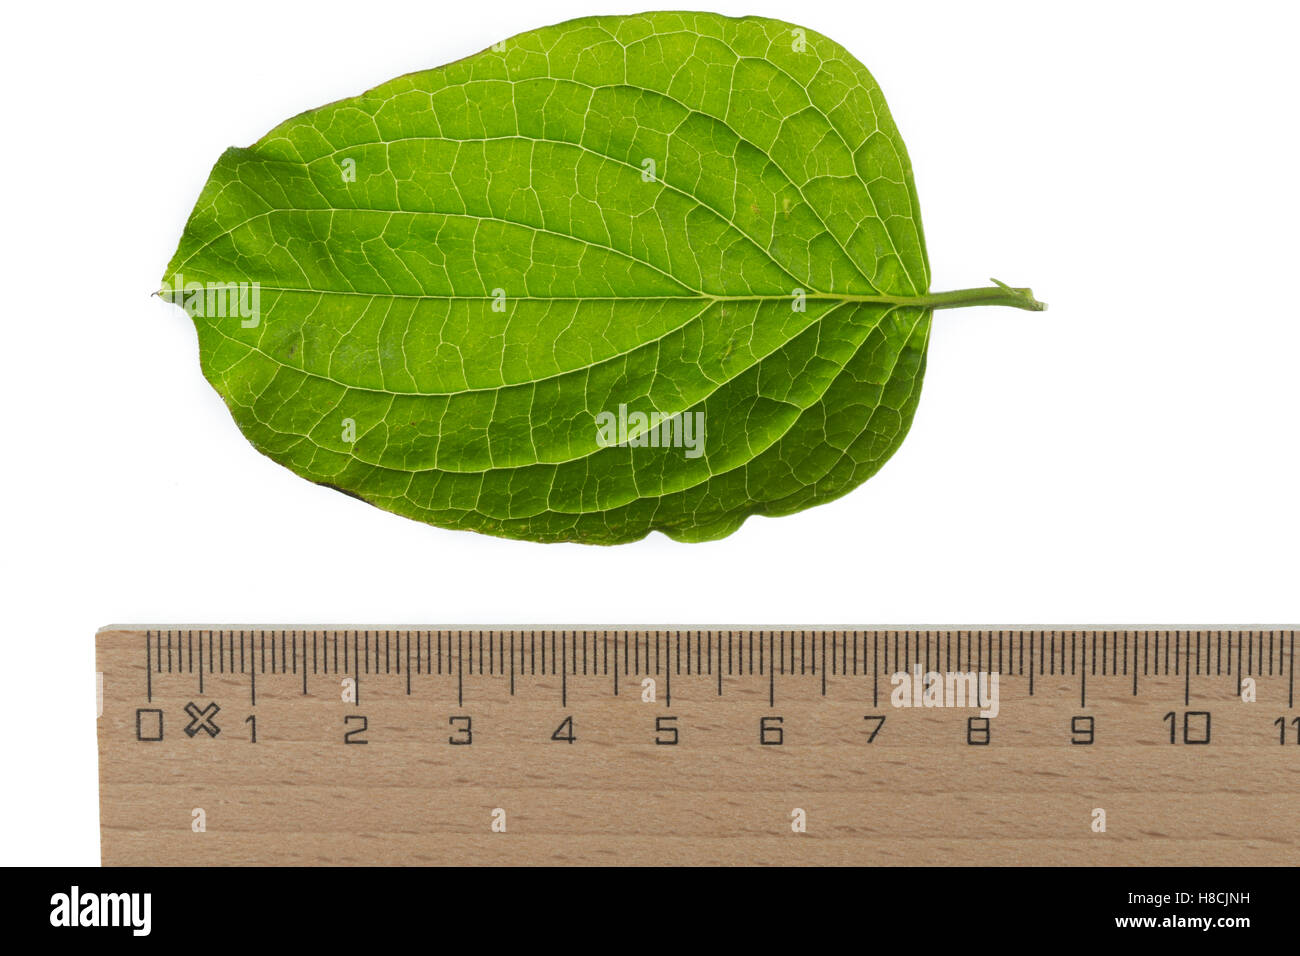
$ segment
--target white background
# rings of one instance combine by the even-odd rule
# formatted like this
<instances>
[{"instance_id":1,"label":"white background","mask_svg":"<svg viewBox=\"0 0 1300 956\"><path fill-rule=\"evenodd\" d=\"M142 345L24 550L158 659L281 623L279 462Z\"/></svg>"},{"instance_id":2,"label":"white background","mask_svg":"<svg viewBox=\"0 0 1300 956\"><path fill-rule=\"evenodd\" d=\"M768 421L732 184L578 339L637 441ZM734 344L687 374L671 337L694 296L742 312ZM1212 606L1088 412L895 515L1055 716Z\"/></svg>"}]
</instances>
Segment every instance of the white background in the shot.
<instances>
[{"instance_id":1,"label":"white background","mask_svg":"<svg viewBox=\"0 0 1300 956\"><path fill-rule=\"evenodd\" d=\"M715 2L717 11L782 16L833 36L864 62L880 82L913 158L936 290L981 285L990 276L1033 288L1050 312L972 309L936 314L924 394L909 439L879 475L844 499L788 518L751 520L728 540L681 546L659 536L612 550L570 545L540 546L424 527L303 481L252 450L199 372L194 328L182 312L151 297L211 165L226 146L250 144L281 119L403 74L468 55L509 34L589 13L635 12L643 2L257 3L88 5L76 12L38 3L6 10L1 158L6 302L0 351L3 528L0 863L98 863L93 632L107 622L835 624L1284 624L1298 620L1300 321L1297 162L1297 7L1279 4Z\"/></svg>"}]
</instances>

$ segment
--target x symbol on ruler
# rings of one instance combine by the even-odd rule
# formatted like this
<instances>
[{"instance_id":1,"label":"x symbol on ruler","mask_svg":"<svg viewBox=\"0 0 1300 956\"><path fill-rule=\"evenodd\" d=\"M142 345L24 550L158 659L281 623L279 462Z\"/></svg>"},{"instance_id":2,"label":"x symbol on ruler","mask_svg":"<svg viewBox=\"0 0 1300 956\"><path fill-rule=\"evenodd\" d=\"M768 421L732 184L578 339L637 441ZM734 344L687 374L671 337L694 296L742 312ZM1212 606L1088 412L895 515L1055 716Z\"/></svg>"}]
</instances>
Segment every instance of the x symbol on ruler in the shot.
<instances>
[{"instance_id":1,"label":"x symbol on ruler","mask_svg":"<svg viewBox=\"0 0 1300 956\"><path fill-rule=\"evenodd\" d=\"M215 702L211 703L201 710L194 702L188 702L185 707L185 712L193 719L184 729L186 734L193 739L202 730L215 739L221 729L211 720L221 710Z\"/></svg>"}]
</instances>

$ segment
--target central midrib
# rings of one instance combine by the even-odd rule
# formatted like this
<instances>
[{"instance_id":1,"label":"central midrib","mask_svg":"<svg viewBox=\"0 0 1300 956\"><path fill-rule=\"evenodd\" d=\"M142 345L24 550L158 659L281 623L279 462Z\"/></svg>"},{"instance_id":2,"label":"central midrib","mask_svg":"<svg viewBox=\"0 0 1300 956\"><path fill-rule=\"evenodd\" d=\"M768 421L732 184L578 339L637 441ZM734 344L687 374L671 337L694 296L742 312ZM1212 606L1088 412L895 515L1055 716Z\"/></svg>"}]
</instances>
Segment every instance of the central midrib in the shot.
<instances>
[{"instance_id":1,"label":"central midrib","mask_svg":"<svg viewBox=\"0 0 1300 956\"><path fill-rule=\"evenodd\" d=\"M1029 289L1015 289L999 283L998 285L914 296L896 295L836 293L808 291L774 294L729 294L691 293L676 295L633 295L505 296L504 301L561 302L607 301L612 302L668 301L747 302L788 302L792 304L802 300L938 309L986 305L999 305L1041 312L1046 306L1034 300ZM257 283L259 290L320 295L340 295L367 298L388 298L449 301L501 301L503 297L494 295L428 294L424 293L370 292L351 290L326 290L296 287L270 286Z\"/></svg>"}]
</instances>

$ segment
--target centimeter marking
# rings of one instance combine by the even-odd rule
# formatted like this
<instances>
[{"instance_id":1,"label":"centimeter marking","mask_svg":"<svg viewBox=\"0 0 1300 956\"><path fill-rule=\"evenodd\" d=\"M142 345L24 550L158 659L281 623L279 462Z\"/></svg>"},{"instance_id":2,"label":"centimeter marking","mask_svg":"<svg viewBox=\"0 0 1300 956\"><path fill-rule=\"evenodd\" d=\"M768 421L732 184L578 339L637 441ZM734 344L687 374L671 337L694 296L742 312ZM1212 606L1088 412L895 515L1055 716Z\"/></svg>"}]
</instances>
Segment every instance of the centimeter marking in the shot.
<instances>
[{"instance_id":1,"label":"centimeter marking","mask_svg":"<svg viewBox=\"0 0 1300 956\"><path fill-rule=\"evenodd\" d=\"M255 630L157 629L144 632L146 700L154 700L156 676L192 676L201 694L213 676L247 675L252 703L256 703L258 675L299 677L303 696L309 694L308 676L352 676L359 701L362 676L403 678L407 696L429 677L456 678L457 703L464 705L466 677L506 677L512 697L522 679L560 676L562 703L567 704L570 677L609 678L613 695L620 694L620 678L657 677L665 681L665 704L672 704L672 677L715 678L716 696L724 695L724 677L766 677L769 704L776 704L778 678L818 678L822 697L830 692L829 678L871 678L873 706L879 703L881 679L900 671L992 671L1004 676L1028 678L1027 693L1033 697L1047 677L1078 677L1081 704L1086 704L1089 678L1131 679L1131 696L1140 695L1140 677L1183 677L1185 704L1192 698L1192 677L1227 677L1238 694L1244 677L1286 677L1288 708L1295 708L1295 631L1105 630L912 631L908 630L647 630Z\"/></svg>"}]
</instances>

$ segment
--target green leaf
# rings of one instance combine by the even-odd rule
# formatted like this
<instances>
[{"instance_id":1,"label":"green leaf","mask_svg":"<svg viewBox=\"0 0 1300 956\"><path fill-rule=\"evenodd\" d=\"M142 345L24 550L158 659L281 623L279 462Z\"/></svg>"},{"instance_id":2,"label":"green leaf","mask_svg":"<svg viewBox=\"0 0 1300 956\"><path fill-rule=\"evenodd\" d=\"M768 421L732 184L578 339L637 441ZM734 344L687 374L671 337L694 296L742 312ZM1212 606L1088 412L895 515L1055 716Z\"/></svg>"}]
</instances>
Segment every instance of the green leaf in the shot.
<instances>
[{"instance_id":1,"label":"green leaf","mask_svg":"<svg viewBox=\"0 0 1300 956\"><path fill-rule=\"evenodd\" d=\"M581 19L515 36L490 50L289 119L248 149L228 149L211 172L164 278L162 295L190 311L198 331L202 369L254 447L302 476L431 524L539 541L628 542L657 530L684 542L731 534L750 514L785 515L842 495L874 474L900 445L917 406L933 309L979 303L1041 308L1028 291L997 287L932 295L916 194L906 150L874 79L846 50L824 36L779 21L688 12Z\"/></svg>"}]
</instances>

